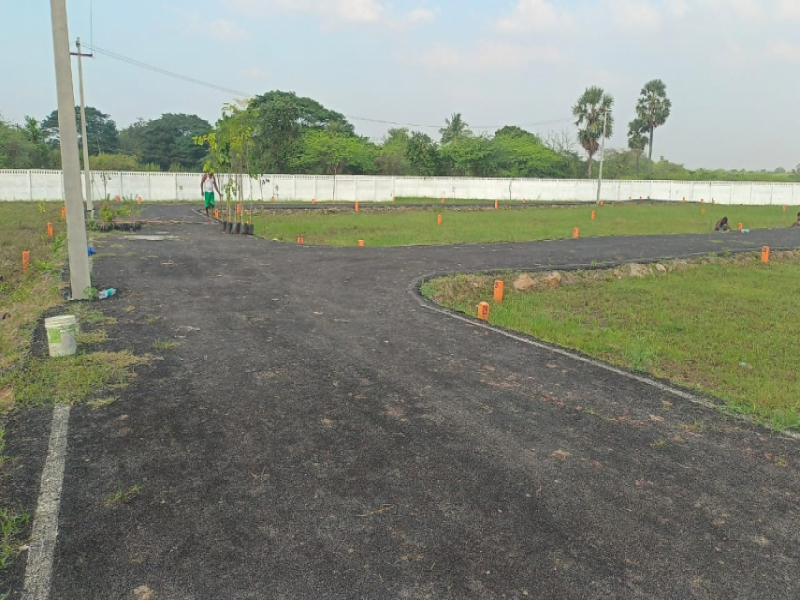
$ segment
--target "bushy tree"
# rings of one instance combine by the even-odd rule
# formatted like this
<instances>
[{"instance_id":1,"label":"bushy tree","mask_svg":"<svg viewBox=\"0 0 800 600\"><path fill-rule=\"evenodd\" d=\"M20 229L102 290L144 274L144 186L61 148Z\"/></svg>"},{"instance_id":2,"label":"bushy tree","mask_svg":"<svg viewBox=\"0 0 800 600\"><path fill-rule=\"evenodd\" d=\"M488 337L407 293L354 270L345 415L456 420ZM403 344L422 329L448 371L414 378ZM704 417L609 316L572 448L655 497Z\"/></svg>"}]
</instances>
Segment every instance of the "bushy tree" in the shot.
<instances>
[{"instance_id":1,"label":"bushy tree","mask_svg":"<svg viewBox=\"0 0 800 600\"><path fill-rule=\"evenodd\" d=\"M637 118L629 123L628 138L628 149L633 153L636 158L636 177L639 178L639 169L640 159L649 142L646 135L647 125L641 120Z\"/></svg>"},{"instance_id":2,"label":"bushy tree","mask_svg":"<svg viewBox=\"0 0 800 600\"><path fill-rule=\"evenodd\" d=\"M208 133L212 128L208 122L196 115L166 113L157 119L147 122L137 133L137 146L136 155L140 162L145 164L152 163L160 165L162 170L168 170L172 165L177 165L184 170L196 171L201 169L207 159L207 152L205 148L194 143L194 138Z\"/></svg>"},{"instance_id":3,"label":"bushy tree","mask_svg":"<svg viewBox=\"0 0 800 600\"><path fill-rule=\"evenodd\" d=\"M410 136L406 151L406 157L412 170L413 174L423 176L433 176L437 175L439 166L439 149L435 142L428 135L421 132L413 132Z\"/></svg>"},{"instance_id":4,"label":"bushy tree","mask_svg":"<svg viewBox=\"0 0 800 600\"><path fill-rule=\"evenodd\" d=\"M363 138L338 131L334 128L326 129L320 130L308 130L303 137L302 151L296 159L297 166L304 172L316 173L330 175L337 175L346 173L357 174L365 174L374 170L374 148L368 141Z\"/></svg>"},{"instance_id":5,"label":"bushy tree","mask_svg":"<svg viewBox=\"0 0 800 600\"><path fill-rule=\"evenodd\" d=\"M463 119L461 113L453 113L452 117L446 120L446 126L440 129L441 139L441 143L443 146L448 144L453 141L464 137L468 137L472 135L468 125Z\"/></svg>"},{"instance_id":6,"label":"bushy tree","mask_svg":"<svg viewBox=\"0 0 800 600\"><path fill-rule=\"evenodd\" d=\"M408 175L412 173L407 155L410 138L409 130L404 128L396 128L389 130L383 141L382 145L377 150L377 154L375 160L376 167L381 174L395 176Z\"/></svg>"},{"instance_id":7,"label":"bushy tree","mask_svg":"<svg viewBox=\"0 0 800 600\"><path fill-rule=\"evenodd\" d=\"M85 109L88 143L87 147L89 155L96 155L102 153L113 153L117 151L119 146L119 134L116 124L108 115L93 107L87 105ZM54 110L51 114L42 121L41 126L45 139L51 147L58 147L60 142L58 118L58 110ZM81 121L80 108L75 106L78 141L81 151L84 143L81 133Z\"/></svg>"}]
</instances>

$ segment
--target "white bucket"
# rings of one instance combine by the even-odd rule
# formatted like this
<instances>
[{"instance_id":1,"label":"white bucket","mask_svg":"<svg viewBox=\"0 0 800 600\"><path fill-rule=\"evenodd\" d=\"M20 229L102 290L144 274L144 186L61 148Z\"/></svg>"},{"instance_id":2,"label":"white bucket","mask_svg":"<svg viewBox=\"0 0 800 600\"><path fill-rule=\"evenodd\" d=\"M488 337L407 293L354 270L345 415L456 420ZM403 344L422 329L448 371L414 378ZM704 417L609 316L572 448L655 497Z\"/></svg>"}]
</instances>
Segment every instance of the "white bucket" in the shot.
<instances>
[{"instance_id":1,"label":"white bucket","mask_svg":"<svg viewBox=\"0 0 800 600\"><path fill-rule=\"evenodd\" d=\"M45 325L49 347L49 352L51 357L57 357L75 355L77 348L76 336L78 331L76 317L73 315L65 315L45 319Z\"/></svg>"}]
</instances>

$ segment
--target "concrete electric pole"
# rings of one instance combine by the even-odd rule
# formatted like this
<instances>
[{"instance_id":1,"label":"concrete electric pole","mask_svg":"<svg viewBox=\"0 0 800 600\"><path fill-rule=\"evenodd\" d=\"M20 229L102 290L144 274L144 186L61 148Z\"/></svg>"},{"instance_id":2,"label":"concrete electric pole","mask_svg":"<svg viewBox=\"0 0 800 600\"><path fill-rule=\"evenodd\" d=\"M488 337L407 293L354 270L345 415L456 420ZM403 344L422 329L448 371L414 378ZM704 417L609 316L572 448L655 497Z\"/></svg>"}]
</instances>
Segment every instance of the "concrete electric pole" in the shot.
<instances>
[{"instance_id":1,"label":"concrete electric pole","mask_svg":"<svg viewBox=\"0 0 800 600\"><path fill-rule=\"evenodd\" d=\"M597 201L598 206L601 200L601 190L603 174L604 156L604 148L607 129L609 111L607 108L604 113L603 135L601 141L601 155L600 160L598 181L597 190Z\"/></svg>"},{"instance_id":2,"label":"concrete electric pole","mask_svg":"<svg viewBox=\"0 0 800 600\"><path fill-rule=\"evenodd\" d=\"M93 198L91 186L91 175L89 163L89 157L85 107L84 87L82 65L82 57L92 58L93 54L83 54L81 51L81 45L80 38L76 39L77 52L70 54L77 56L78 62L80 103L81 125L81 129L83 156L84 178L84 191L86 203L86 209L89 214L93 216Z\"/></svg>"},{"instance_id":3,"label":"concrete electric pole","mask_svg":"<svg viewBox=\"0 0 800 600\"><path fill-rule=\"evenodd\" d=\"M82 199L75 110L66 7L65 0L50 0L57 90L59 129L66 211L67 233L72 300L87 300L91 284L87 245L87 239L84 208Z\"/></svg>"}]
</instances>

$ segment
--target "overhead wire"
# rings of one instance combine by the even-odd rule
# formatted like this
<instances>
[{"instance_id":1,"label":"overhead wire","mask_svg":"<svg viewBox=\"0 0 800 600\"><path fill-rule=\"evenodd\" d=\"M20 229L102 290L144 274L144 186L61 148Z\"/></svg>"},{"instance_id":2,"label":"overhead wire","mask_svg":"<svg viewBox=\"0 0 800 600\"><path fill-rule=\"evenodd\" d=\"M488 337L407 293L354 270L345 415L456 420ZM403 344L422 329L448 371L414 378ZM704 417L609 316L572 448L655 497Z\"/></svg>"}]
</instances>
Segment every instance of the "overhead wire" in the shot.
<instances>
[{"instance_id":1,"label":"overhead wire","mask_svg":"<svg viewBox=\"0 0 800 600\"><path fill-rule=\"evenodd\" d=\"M241 99L254 97L255 95L243 91L214 84L207 81L195 78L171 71L96 46L92 43L88 46L93 52L149 71L228 94ZM440 130L443 124L432 125L413 123L406 123L395 121L370 118L344 114L346 118L350 120L402 127L425 128ZM569 122L574 119L566 118L535 122L521 124L517 127L534 127ZM507 125L480 125L472 126L473 129L499 129Z\"/></svg>"}]
</instances>

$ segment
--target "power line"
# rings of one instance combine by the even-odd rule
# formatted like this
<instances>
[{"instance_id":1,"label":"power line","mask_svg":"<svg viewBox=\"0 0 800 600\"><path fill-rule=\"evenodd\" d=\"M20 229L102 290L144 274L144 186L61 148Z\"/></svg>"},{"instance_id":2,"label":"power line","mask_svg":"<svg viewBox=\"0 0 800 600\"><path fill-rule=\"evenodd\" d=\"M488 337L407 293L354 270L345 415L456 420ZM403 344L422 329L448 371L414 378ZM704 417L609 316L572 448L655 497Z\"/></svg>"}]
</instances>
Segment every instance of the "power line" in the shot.
<instances>
[{"instance_id":1,"label":"power line","mask_svg":"<svg viewBox=\"0 0 800 600\"><path fill-rule=\"evenodd\" d=\"M211 83L168 70L92 45L86 46L98 54L150 71L200 86L229 94L242 99L254 97L256 95ZM443 124L433 125L401 122L362 117L344 114L347 119L365 122L403 127L424 128L440 130ZM569 122L574 119L568 118L520 124L519 127L532 127ZM506 125L476 125L473 129L500 129Z\"/></svg>"}]
</instances>

